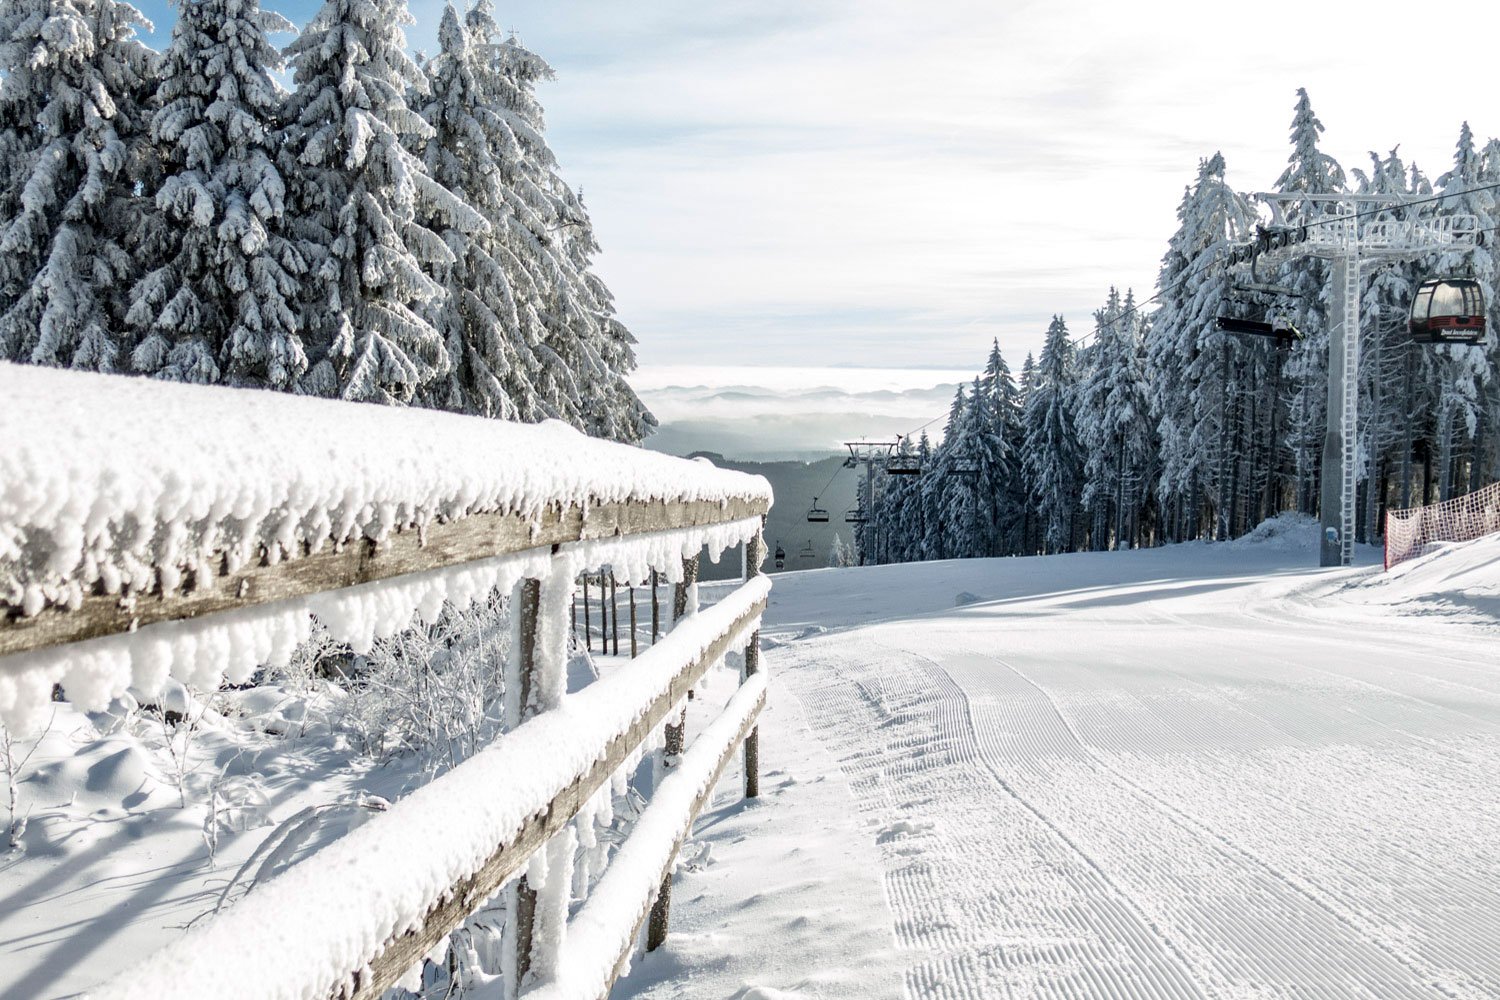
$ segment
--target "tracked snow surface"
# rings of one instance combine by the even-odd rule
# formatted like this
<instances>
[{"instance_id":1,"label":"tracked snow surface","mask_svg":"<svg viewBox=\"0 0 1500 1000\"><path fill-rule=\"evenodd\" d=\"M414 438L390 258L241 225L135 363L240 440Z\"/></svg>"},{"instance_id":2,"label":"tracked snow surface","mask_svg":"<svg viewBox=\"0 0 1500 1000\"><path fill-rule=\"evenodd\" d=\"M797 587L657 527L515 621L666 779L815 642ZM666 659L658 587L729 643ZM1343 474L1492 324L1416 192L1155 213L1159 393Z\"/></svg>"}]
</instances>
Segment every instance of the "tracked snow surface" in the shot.
<instances>
[{"instance_id":1,"label":"tracked snow surface","mask_svg":"<svg viewBox=\"0 0 1500 1000\"><path fill-rule=\"evenodd\" d=\"M791 787L770 781L771 806L746 813L727 799L699 825L709 865L679 873L673 938L616 989L626 997L1193 998L1475 998L1500 996L1500 860L1493 848L1500 810L1500 674L1494 653L1500 541L1492 538L1431 555L1387 577L1377 567L1318 571L1315 523L1287 516L1239 542L1141 551L779 574L764 633L774 711L791 699L809 727L782 726L775 738L813 741L838 765L837 780L812 784L806 749L762 736L763 767L790 769ZM880 880L895 930L886 950L840 918L873 910L864 880ZM849 855L879 857L879 867L822 883L798 863L802 855L836 859L847 831ZM852 811L847 827L807 818ZM777 816L781 800L793 805L800 829Z\"/></svg>"}]
</instances>

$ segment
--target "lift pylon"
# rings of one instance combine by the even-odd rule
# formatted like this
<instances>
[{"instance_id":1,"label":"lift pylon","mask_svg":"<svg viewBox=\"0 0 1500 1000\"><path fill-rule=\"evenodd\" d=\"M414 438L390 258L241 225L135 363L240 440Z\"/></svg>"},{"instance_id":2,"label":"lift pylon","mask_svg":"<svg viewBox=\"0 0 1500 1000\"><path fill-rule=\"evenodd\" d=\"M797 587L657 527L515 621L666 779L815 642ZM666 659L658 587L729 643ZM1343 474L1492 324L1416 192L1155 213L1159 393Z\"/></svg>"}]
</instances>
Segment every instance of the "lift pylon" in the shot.
<instances>
[{"instance_id":1,"label":"lift pylon","mask_svg":"<svg viewBox=\"0 0 1500 1000\"><path fill-rule=\"evenodd\" d=\"M1357 477L1355 466L1359 359L1361 268L1367 263L1418 258L1445 249L1463 250L1479 244L1479 219L1471 214L1418 216L1405 206L1422 199L1398 194L1313 194L1269 192L1254 195L1271 211L1271 226L1262 228L1255 241L1230 251L1230 268L1250 268L1253 281L1255 261L1277 263L1298 257L1317 256L1333 264L1327 419L1320 482L1322 529L1320 560L1322 566L1352 565Z\"/></svg>"}]
</instances>

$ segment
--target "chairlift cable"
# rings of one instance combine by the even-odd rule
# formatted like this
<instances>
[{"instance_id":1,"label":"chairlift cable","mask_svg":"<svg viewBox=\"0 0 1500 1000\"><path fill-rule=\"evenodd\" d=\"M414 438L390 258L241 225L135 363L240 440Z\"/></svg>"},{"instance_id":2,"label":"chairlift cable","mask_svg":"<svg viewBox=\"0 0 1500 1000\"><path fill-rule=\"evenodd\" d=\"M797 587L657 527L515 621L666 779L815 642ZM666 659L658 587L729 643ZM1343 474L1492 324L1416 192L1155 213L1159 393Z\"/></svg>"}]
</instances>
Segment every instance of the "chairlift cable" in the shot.
<instances>
[{"instance_id":1,"label":"chairlift cable","mask_svg":"<svg viewBox=\"0 0 1500 1000\"><path fill-rule=\"evenodd\" d=\"M1353 214L1354 219L1387 213L1402 209L1438 202L1467 195L1500 189L1500 182L1452 192L1445 192L1402 203L1398 205L1360 211ZM1225 259L1217 252L1214 257L1203 264L1178 276L1152 295L1118 314L1117 319L1123 319L1135 314L1184 282ZM1093 328L1070 342L1075 349L1086 346L1087 341L1101 332L1101 326L1097 323ZM1351 216L1336 216L1307 223L1305 228L1348 222ZM947 414L940 414L902 436L911 436L944 418Z\"/></svg>"}]
</instances>

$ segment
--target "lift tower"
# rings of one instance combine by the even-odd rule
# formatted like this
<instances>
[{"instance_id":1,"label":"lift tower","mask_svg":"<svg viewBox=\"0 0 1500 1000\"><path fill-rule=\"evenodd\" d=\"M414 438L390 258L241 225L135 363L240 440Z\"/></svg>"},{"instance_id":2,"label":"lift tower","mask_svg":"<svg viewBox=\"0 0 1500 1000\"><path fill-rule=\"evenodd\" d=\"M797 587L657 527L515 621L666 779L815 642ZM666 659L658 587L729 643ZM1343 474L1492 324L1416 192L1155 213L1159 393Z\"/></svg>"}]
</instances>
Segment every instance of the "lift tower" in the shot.
<instances>
[{"instance_id":1,"label":"lift tower","mask_svg":"<svg viewBox=\"0 0 1500 1000\"><path fill-rule=\"evenodd\" d=\"M1268 206L1272 221L1255 244L1235 250L1229 257L1230 266L1245 266L1256 256L1273 263L1310 255L1331 261L1327 427L1320 474L1321 539L1320 566L1346 566L1352 564L1356 490L1355 467L1361 313L1361 268L1368 264L1417 258L1445 249L1458 249L1479 245L1479 221L1473 214L1421 215L1407 205L1420 199L1402 195L1259 193L1254 197Z\"/></svg>"},{"instance_id":2,"label":"lift tower","mask_svg":"<svg viewBox=\"0 0 1500 1000\"><path fill-rule=\"evenodd\" d=\"M844 462L846 468L854 468L861 464L865 465L865 476L862 490L858 502L858 516L852 511L845 520L851 523L866 523L873 518L875 497L873 489L873 473L877 466L884 469L898 445L896 441L857 440L844 443L849 452ZM868 555L873 556L878 547L870 542ZM861 550L861 560L868 554Z\"/></svg>"}]
</instances>

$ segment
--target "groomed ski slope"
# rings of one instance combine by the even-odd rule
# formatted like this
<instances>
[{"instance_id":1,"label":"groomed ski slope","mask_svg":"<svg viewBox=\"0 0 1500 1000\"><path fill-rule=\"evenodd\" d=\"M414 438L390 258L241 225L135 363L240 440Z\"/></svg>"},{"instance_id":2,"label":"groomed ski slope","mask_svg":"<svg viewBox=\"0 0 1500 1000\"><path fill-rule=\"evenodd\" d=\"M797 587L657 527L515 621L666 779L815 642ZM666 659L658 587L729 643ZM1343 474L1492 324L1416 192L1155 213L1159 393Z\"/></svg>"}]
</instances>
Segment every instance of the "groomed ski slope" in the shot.
<instances>
[{"instance_id":1,"label":"groomed ski slope","mask_svg":"<svg viewBox=\"0 0 1500 1000\"><path fill-rule=\"evenodd\" d=\"M1420 566L1389 585L1370 580L1379 569L1317 572L1313 528L1284 522L1251 541L1140 552L811 572L778 576L765 635L777 684L801 702L813 735L842 767L878 856L909 998L1500 997L1500 688L1494 633L1477 613L1461 624L1423 604ZM795 987L798 979L766 968L757 982ZM1474 573L1495 562L1482 554L1464 561Z\"/></svg>"}]
</instances>

